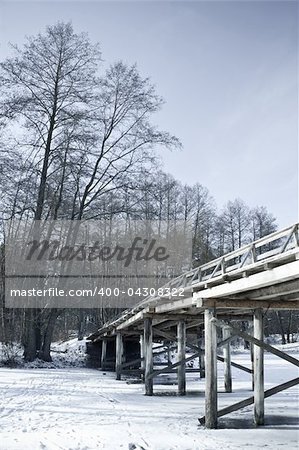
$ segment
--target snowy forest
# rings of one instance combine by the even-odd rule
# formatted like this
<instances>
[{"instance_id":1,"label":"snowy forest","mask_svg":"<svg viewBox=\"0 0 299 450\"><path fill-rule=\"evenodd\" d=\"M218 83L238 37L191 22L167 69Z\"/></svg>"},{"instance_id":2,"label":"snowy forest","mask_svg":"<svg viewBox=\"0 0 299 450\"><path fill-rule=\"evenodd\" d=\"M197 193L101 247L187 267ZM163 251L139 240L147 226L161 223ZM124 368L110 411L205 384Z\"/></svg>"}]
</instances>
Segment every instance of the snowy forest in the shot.
<instances>
[{"instance_id":1,"label":"snowy forest","mask_svg":"<svg viewBox=\"0 0 299 450\"><path fill-rule=\"evenodd\" d=\"M220 208L206 186L202 186L198 169L198 182L194 185L183 184L172 176L163 165L163 153L183 151L180 140L166 131L160 130L155 124L155 115L163 106L164 101L149 79L141 76L136 65L130 66L120 60L109 66L105 62L105 50L90 41L87 34L76 32L70 23L60 23L47 27L45 32L28 38L23 47L11 46L12 55L0 63L0 116L1 150L0 161L1 187L1 321L0 338L3 343L17 342L23 344L25 360L31 361L37 358L51 361L50 342L77 336L80 340L85 335L94 331L116 312L112 309L96 310L47 309L43 310L5 309L4 286L5 263L4 258L5 222L13 218L86 220L91 219L112 220L116 215L128 219L168 221L184 220L192 222L193 235L192 254L194 267L202 264L277 230L278 226L275 218L265 205L248 206L241 198L227 199L227 204ZM266 325L266 333L281 333L283 343L296 338L295 333L297 318L289 312L269 313Z\"/></svg>"},{"instance_id":2,"label":"snowy forest","mask_svg":"<svg viewBox=\"0 0 299 450\"><path fill-rule=\"evenodd\" d=\"M298 5L291 1L74 1L0 1L0 434L0 450L254 450L263 449L298 450L299 288L298 154Z\"/></svg>"}]
</instances>

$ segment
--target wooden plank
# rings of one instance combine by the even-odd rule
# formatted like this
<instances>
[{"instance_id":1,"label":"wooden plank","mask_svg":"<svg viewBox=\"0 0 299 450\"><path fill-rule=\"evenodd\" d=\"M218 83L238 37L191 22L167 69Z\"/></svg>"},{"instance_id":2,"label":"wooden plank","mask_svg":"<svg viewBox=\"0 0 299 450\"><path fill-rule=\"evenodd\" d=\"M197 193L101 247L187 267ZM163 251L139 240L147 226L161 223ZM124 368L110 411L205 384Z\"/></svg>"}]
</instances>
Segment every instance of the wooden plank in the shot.
<instances>
[{"instance_id":1,"label":"wooden plank","mask_svg":"<svg viewBox=\"0 0 299 450\"><path fill-rule=\"evenodd\" d=\"M256 425L264 425L264 351L263 347L254 345L254 350L254 412L254 419ZM263 313L262 309L256 309L254 312L254 319L253 323L254 327L254 338L260 341L263 341Z\"/></svg>"},{"instance_id":2,"label":"wooden plank","mask_svg":"<svg viewBox=\"0 0 299 450\"><path fill-rule=\"evenodd\" d=\"M144 371L143 370L139 368L140 369L135 368L137 369L125 369L121 372L124 374L133 375L144 375Z\"/></svg>"},{"instance_id":3,"label":"wooden plank","mask_svg":"<svg viewBox=\"0 0 299 450\"><path fill-rule=\"evenodd\" d=\"M164 337L169 340L176 341L176 336L165 332L161 330L156 330L154 327L154 334L161 335L159 336ZM252 370L251 369L231 361L231 365L236 368L245 372L252 374ZM204 349L200 349L199 347L192 344L190 342L187 338L186 343L189 348L195 351L199 351L199 354L204 355ZM217 360L224 362L224 358L218 355L217 356ZM221 347L223 344L223 342L221 342L217 344L217 348ZM233 334L230 338L230 340L234 338Z\"/></svg>"},{"instance_id":4,"label":"wooden plank","mask_svg":"<svg viewBox=\"0 0 299 450\"><path fill-rule=\"evenodd\" d=\"M218 418L226 415L248 406L252 405L254 402L254 396L250 397L222 409L217 412L217 416ZM289 381L276 386L269 389L264 392L264 397L267 398L280 392L287 389L299 384L299 377L296 378ZM198 418L199 422L203 425L205 424L205 416Z\"/></svg>"},{"instance_id":5,"label":"wooden plank","mask_svg":"<svg viewBox=\"0 0 299 450\"><path fill-rule=\"evenodd\" d=\"M200 373L200 369L194 368L186 368L186 373ZM168 373L175 373L173 374L177 373L177 369L168 369L170 370L163 372L167 374Z\"/></svg>"},{"instance_id":6,"label":"wooden plank","mask_svg":"<svg viewBox=\"0 0 299 450\"><path fill-rule=\"evenodd\" d=\"M166 353L168 353L168 351L175 350L177 349L177 345L173 345L175 346L168 346L163 349L164 350L157 351L159 352L154 351L153 354L155 356Z\"/></svg>"},{"instance_id":7,"label":"wooden plank","mask_svg":"<svg viewBox=\"0 0 299 450\"><path fill-rule=\"evenodd\" d=\"M177 349L177 357L179 364L177 371L178 377L178 394L182 396L186 394L186 364L184 361L186 357L185 355L186 351L186 325L184 320L179 320L177 327L177 340L178 344Z\"/></svg>"},{"instance_id":8,"label":"wooden plank","mask_svg":"<svg viewBox=\"0 0 299 450\"><path fill-rule=\"evenodd\" d=\"M144 314L149 313L153 313L155 312L155 308L153 307L146 307L145 305L144 309L138 312L127 319L118 325L116 327L117 331L127 328L132 325L143 320L144 316Z\"/></svg>"},{"instance_id":9,"label":"wooden plank","mask_svg":"<svg viewBox=\"0 0 299 450\"><path fill-rule=\"evenodd\" d=\"M261 308L275 310L290 310L299 308L299 303L296 298L291 301L274 301L269 298L269 301L265 300L256 300L248 298L243 293L244 297L243 299L230 300L226 298L211 299L201 298L196 299L196 306L199 308L213 308L213 307L229 309L252 309ZM298 299L299 297L299 286L298 288ZM277 293L277 295L279 298L281 294ZM194 296L198 295L200 293L195 293ZM258 290L261 292L263 290Z\"/></svg>"},{"instance_id":10,"label":"wooden plank","mask_svg":"<svg viewBox=\"0 0 299 450\"><path fill-rule=\"evenodd\" d=\"M232 340L236 337L236 335L232 333L228 333L226 338L221 341L217 343L217 348L219 348L227 346L231 341Z\"/></svg>"},{"instance_id":11,"label":"wooden plank","mask_svg":"<svg viewBox=\"0 0 299 450\"><path fill-rule=\"evenodd\" d=\"M251 374L253 373L253 370L242 365L236 363L232 361L231 362L231 366L248 373ZM220 362L225 362L223 357L217 355L217 360L222 361Z\"/></svg>"},{"instance_id":12,"label":"wooden plank","mask_svg":"<svg viewBox=\"0 0 299 450\"><path fill-rule=\"evenodd\" d=\"M205 407L206 427L209 429L213 429L217 428L217 332L215 324L212 320L215 316L214 309L205 309L205 362L206 366L205 370L206 374L205 395Z\"/></svg>"},{"instance_id":13,"label":"wooden plank","mask_svg":"<svg viewBox=\"0 0 299 450\"><path fill-rule=\"evenodd\" d=\"M144 314L144 317L150 317L154 320L161 320L161 324L164 321L174 321L176 322L180 320L192 320L197 319L198 321L198 316L196 315L198 312L195 308L194 306L193 308L195 314L190 314L190 310L186 309L186 313L182 313L182 312L178 313L174 313L168 312L164 313ZM179 312L180 310L181 312L181 308L177 308Z\"/></svg>"},{"instance_id":14,"label":"wooden plank","mask_svg":"<svg viewBox=\"0 0 299 450\"><path fill-rule=\"evenodd\" d=\"M265 300L269 299L270 301L279 295L285 296L286 295L299 293L299 279L290 281L283 284L283 286L277 285L270 286L260 289L254 289L247 293L247 298L254 300ZM238 299L242 298L242 294L235 294L230 300Z\"/></svg>"},{"instance_id":15,"label":"wooden plank","mask_svg":"<svg viewBox=\"0 0 299 450\"><path fill-rule=\"evenodd\" d=\"M237 335L233 333L230 333L230 336L229 336L225 339L224 340L217 343L217 348L219 348L228 344L234 339ZM242 365L236 363L230 360L230 365L238 369L246 372L250 374L254 373L253 372L253 370ZM221 362L225 363L225 359L222 357L218 355L217 356L217 360L221 361Z\"/></svg>"},{"instance_id":16,"label":"wooden plank","mask_svg":"<svg viewBox=\"0 0 299 450\"><path fill-rule=\"evenodd\" d=\"M145 358L143 357L139 358L137 358L131 361L126 362L121 364L121 370L122 370L128 367L133 364L141 363L141 369L142 367L142 363L144 362Z\"/></svg>"},{"instance_id":17,"label":"wooden plank","mask_svg":"<svg viewBox=\"0 0 299 450\"><path fill-rule=\"evenodd\" d=\"M161 330L154 328L153 331L156 335L163 337L168 340L172 341L177 342L177 336L176 336L173 334L165 332L162 330ZM189 348L193 350L198 351L204 352L204 350L203 349L199 349L199 347L193 344L186 338L186 343Z\"/></svg>"},{"instance_id":18,"label":"wooden plank","mask_svg":"<svg viewBox=\"0 0 299 450\"><path fill-rule=\"evenodd\" d=\"M145 395L149 396L153 395L153 379L152 375L153 371L153 358L152 343L153 337L152 322L152 318L144 318L144 337L145 359Z\"/></svg>"},{"instance_id":19,"label":"wooden plank","mask_svg":"<svg viewBox=\"0 0 299 450\"><path fill-rule=\"evenodd\" d=\"M153 324L153 325L155 328L156 329L164 329L176 327L177 323L177 320L173 321L174 320L166 320L157 322L156 319Z\"/></svg>"},{"instance_id":20,"label":"wooden plank","mask_svg":"<svg viewBox=\"0 0 299 450\"><path fill-rule=\"evenodd\" d=\"M167 373L167 370L172 369L174 369L181 365L182 363L186 363L194 359L199 356L200 352L197 352L195 353L181 361L178 362L178 361L162 369L156 370L151 373L150 378L153 378L161 374L166 373Z\"/></svg>"},{"instance_id":21,"label":"wooden plank","mask_svg":"<svg viewBox=\"0 0 299 450\"><path fill-rule=\"evenodd\" d=\"M187 307L192 307L193 305L193 300L192 293L189 297L183 298L179 300L175 300L165 303L161 305L157 305L155 309L155 312L159 314L164 313L168 311L179 309Z\"/></svg>"},{"instance_id":22,"label":"wooden plank","mask_svg":"<svg viewBox=\"0 0 299 450\"><path fill-rule=\"evenodd\" d=\"M297 230L298 224L294 225L290 232L285 241L281 247L280 249L280 253L283 253L286 249L291 240L295 237L295 234Z\"/></svg>"},{"instance_id":23,"label":"wooden plank","mask_svg":"<svg viewBox=\"0 0 299 450\"><path fill-rule=\"evenodd\" d=\"M247 341L251 342L258 346L262 347L264 350L268 351L285 360L299 367L299 360L291 356L286 353L279 350L266 343L261 341L250 335L236 328L229 325L233 333L241 337ZM212 319L218 327L223 327L227 326L227 324L223 322L216 319Z\"/></svg>"},{"instance_id":24,"label":"wooden plank","mask_svg":"<svg viewBox=\"0 0 299 450\"><path fill-rule=\"evenodd\" d=\"M257 289L265 286L266 287L274 284L281 283L299 278L299 260L285 264L274 268L274 269L253 274L247 278L243 278L237 279L228 283L220 284L198 292L193 294L194 299L201 298L211 298L213 299L238 293L245 292L246 290Z\"/></svg>"},{"instance_id":25,"label":"wooden plank","mask_svg":"<svg viewBox=\"0 0 299 450\"><path fill-rule=\"evenodd\" d=\"M199 320L195 320L186 324L186 328L187 330L191 328L197 327L203 324L204 322L204 320L202 319L197 319Z\"/></svg>"},{"instance_id":26,"label":"wooden plank","mask_svg":"<svg viewBox=\"0 0 299 450\"><path fill-rule=\"evenodd\" d=\"M157 351L156 350L164 349L165 347L165 345L164 344L160 344L160 345L154 347L153 350ZM158 354L158 353L159 352L155 353Z\"/></svg>"}]
</instances>

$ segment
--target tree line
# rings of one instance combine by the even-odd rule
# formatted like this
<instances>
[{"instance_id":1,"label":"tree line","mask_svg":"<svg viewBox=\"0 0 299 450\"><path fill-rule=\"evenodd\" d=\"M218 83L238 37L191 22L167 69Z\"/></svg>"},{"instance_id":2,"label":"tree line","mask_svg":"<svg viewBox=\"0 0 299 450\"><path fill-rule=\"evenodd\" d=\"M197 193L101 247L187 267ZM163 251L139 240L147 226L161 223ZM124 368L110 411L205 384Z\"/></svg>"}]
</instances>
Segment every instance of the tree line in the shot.
<instances>
[{"instance_id":1,"label":"tree line","mask_svg":"<svg viewBox=\"0 0 299 450\"><path fill-rule=\"evenodd\" d=\"M91 43L86 33L76 33L71 24L59 22L36 36L27 38L23 46L11 46L11 56L0 63L0 132L1 142L0 168L2 193L0 203L2 233L1 262L1 273L4 274L4 225L9 219L60 220L111 219L116 216L130 219L170 221L185 220L192 223L193 236L192 251L194 267L277 230L276 220L264 205L251 208L240 199L230 200L220 212L207 188L198 183L194 185L183 184L162 170L157 151L176 150L182 146L178 138L154 125L154 116L163 106L164 102L149 79L141 76L135 64L131 66L120 61L107 65L102 59L100 45ZM4 276L1 280L1 341L17 340L23 343L25 360L32 361L37 357L51 361L50 346L53 338L77 329L81 338L87 326L97 327L116 311L110 310L81 311L56 309L8 310L4 304Z\"/></svg>"}]
</instances>

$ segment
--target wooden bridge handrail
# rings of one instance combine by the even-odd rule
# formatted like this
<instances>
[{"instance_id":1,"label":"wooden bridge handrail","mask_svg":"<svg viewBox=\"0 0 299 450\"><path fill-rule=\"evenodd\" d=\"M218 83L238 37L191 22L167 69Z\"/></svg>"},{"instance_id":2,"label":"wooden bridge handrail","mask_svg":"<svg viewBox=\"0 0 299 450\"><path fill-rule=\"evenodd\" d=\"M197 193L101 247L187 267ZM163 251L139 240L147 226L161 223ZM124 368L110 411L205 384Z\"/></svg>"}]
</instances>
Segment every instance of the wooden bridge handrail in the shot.
<instances>
[{"instance_id":1,"label":"wooden bridge handrail","mask_svg":"<svg viewBox=\"0 0 299 450\"><path fill-rule=\"evenodd\" d=\"M245 271L247 267L258 265L261 261L266 263L271 258L276 255L283 255L294 252L294 249L299 248L299 222L281 230L272 233L248 244L189 271L184 273L177 277L168 281L162 288L184 287L184 289L191 288L196 284L218 278L227 274L231 275L243 269ZM99 331L103 332L115 327L144 308L162 299L170 299L166 296L156 297L148 296L134 307L121 312L119 316L106 323ZM263 252L263 247L276 243L276 247L272 249L264 248ZM284 238L284 242L279 242Z\"/></svg>"}]
</instances>

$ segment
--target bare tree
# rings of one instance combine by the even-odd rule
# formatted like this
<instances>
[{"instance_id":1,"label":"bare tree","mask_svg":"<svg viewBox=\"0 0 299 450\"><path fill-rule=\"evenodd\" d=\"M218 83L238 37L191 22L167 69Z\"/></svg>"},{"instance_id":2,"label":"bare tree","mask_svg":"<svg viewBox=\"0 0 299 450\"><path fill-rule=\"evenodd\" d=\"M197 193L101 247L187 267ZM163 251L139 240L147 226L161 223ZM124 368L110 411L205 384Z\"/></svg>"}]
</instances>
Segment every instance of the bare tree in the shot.
<instances>
[{"instance_id":1,"label":"bare tree","mask_svg":"<svg viewBox=\"0 0 299 450\"><path fill-rule=\"evenodd\" d=\"M0 79L3 89L0 100L0 111L1 125L6 127L6 133L12 135L17 127L19 135L16 149L21 158L19 173L26 173L26 177L20 175L17 193L14 199L8 198L7 216L19 216L25 210L34 220L67 218L74 220L96 217L99 204L106 212L107 199L112 192L119 192L128 185L128 180L144 167L151 165L154 159L154 146L176 147L180 145L177 139L151 125L151 116L160 109L163 103L148 79L142 79L135 66L129 67L120 62L112 65L103 76L99 76L100 53L98 45L92 45L86 34L76 34L70 24L59 23L46 29L45 33L28 39L23 48L13 47L15 55L0 64ZM50 345L56 320L61 311L56 309L50 311L32 310L26 311L26 326L24 340L26 360L33 360L38 353L42 359L50 360Z\"/></svg>"},{"instance_id":2,"label":"bare tree","mask_svg":"<svg viewBox=\"0 0 299 450\"><path fill-rule=\"evenodd\" d=\"M209 192L208 189L197 183L193 188L193 194L195 201L194 227L193 250L193 257L196 261L196 265L202 264L213 258L213 252L212 248L213 242L214 225L216 212L214 201Z\"/></svg>"},{"instance_id":3,"label":"bare tree","mask_svg":"<svg viewBox=\"0 0 299 450\"><path fill-rule=\"evenodd\" d=\"M252 240L256 240L273 232L277 230L276 220L272 214L267 211L266 207L262 206L258 207L252 209L251 213L252 231Z\"/></svg>"},{"instance_id":4,"label":"bare tree","mask_svg":"<svg viewBox=\"0 0 299 450\"><path fill-rule=\"evenodd\" d=\"M221 220L223 224L225 232L226 247L225 250L228 251L232 251L240 247L248 242L249 237L248 232L250 220L250 210L246 204L240 199L236 199L236 200L228 202L221 215Z\"/></svg>"}]
</instances>

